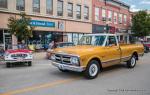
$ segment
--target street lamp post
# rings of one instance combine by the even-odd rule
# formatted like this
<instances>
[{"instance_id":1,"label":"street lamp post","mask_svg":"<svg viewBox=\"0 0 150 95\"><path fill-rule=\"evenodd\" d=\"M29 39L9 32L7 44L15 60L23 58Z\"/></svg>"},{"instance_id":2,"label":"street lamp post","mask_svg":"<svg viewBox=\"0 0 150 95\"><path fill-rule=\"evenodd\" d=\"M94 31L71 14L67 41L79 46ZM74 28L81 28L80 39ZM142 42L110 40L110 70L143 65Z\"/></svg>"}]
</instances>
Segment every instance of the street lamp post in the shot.
<instances>
[{"instance_id":1,"label":"street lamp post","mask_svg":"<svg viewBox=\"0 0 150 95\"><path fill-rule=\"evenodd\" d=\"M109 21L106 21L106 24L105 29L106 33L109 33Z\"/></svg>"}]
</instances>

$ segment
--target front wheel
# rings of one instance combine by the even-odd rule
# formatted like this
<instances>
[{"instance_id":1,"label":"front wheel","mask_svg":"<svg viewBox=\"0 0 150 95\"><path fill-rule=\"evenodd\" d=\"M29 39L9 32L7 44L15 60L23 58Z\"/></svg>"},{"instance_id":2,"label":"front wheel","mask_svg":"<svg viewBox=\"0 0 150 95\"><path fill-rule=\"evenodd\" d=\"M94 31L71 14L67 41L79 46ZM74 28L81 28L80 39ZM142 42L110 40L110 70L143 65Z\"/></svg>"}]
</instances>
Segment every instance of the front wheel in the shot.
<instances>
[{"instance_id":1,"label":"front wheel","mask_svg":"<svg viewBox=\"0 0 150 95\"><path fill-rule=\"evenodd\" d=\"M32 61L30 61L29 63L28 61L28 66L32 66Z\"/></svg>"},{"instance_id":2,"label":"front wheel","mask_svg":"<svg viewBox=\"0 0 150 95\"><path fill-rule=\"evenodd\" d=\"M8 68L12 67L12 64L10 63L6 63L6 67Z\"/></svg>"},{"instance_id":3,"label":"front wheel","mask_svg":"<svg viewBox=\"0 0 150 95\"><path fill-rule=\"evenodd\" d=\"M94 60L90 61L90 62L87 67L84 73L86 78L91 79L93 79L97 77L100 71L100 69L99 62L95 60Z\"/></svg>"},{"instance_id":4,"label":"front wheel","mask_svg":"<svg viewBox=\"0 0 150 95\"><path fill-rule=\"evenodd\" d=\"M136 58L134 54L130 59L131 60L127 61L127 67L130 68L134 68L136 64Z\"/></svg>"}]
</instances>

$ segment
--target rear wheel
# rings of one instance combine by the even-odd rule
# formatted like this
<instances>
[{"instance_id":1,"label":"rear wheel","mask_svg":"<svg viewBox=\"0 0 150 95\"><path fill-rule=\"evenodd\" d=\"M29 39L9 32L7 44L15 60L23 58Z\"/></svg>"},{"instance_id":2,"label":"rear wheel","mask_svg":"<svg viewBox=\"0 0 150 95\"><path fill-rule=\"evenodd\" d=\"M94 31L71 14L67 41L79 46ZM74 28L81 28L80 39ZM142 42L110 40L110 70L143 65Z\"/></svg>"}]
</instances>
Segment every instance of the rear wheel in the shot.
<instances>
[{"instance_id":1,"label":"rear wheel","mask_svg":"<svg viewBox=\"0 0 150 95\"><path fill-rule=\"evenodd\" d=\"M100 66L98 61L94 60L90 61L90 62L87 67L84 73L86 78L91 79L93 79L97 77L100 71Z\"/></svg>"},{"instance_id":2,"label":"rear wheel","mask_svg":"<svg viewBox=\"0 0 150 95\"><path fill-rule=\"evenodd\" d=\"M129 59L131 60L127 61L127 67L130 68L134 68L136 64L136 56L134 55Z\"/></svg>"}]
</instances>

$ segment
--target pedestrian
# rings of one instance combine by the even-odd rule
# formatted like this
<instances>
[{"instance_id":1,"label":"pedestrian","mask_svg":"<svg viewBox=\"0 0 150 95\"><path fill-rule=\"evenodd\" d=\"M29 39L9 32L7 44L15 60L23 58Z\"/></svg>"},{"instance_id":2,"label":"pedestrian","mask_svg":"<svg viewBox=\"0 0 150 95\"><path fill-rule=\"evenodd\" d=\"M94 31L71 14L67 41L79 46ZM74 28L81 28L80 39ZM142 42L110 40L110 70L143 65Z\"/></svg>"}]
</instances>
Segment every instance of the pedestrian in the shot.
<instances>
[{"instance_id":1,"label":"pedestrian","mask_svg":"<svg viewBox=\"0 0 150 95\"><path fill-rule=\"evenodd\" d=\"M53 49L55 44L54 40L53 42L52 40L50 44L49 42L49 49Z\"/></svg>"}]
</instances>

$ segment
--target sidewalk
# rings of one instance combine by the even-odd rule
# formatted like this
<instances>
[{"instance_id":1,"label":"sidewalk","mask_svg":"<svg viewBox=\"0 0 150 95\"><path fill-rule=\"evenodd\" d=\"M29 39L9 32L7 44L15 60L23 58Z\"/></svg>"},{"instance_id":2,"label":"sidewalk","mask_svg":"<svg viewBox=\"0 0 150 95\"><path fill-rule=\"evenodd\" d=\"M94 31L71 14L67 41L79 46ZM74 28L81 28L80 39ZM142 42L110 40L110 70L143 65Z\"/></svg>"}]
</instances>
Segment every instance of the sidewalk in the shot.
<instances>
[{"instance_id":1,"label":"sidewalk","mask_svg":"<svg viewBox=\"0 0 150 95\"><path fill-rule=\"evenodd\" d=\"M46 59L46 52L34 52L33 55L33 59L36 60Z\"/></svg>"}]
</instances>

